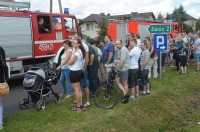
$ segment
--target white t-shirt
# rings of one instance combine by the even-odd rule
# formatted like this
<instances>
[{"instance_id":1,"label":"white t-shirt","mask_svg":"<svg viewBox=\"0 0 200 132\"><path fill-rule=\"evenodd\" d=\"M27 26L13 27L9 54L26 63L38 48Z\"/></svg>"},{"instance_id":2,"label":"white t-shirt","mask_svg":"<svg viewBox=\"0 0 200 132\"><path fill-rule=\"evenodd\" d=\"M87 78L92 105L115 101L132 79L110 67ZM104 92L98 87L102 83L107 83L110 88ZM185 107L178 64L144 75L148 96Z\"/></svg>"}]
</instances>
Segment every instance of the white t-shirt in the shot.
<instances>
[{"instance_id":1,"label":"white t-shirt","mask_svg":"<svg viewBox=\"0 0 200 132\"><path fill-rule=\"evenodd\" d=\"M70 48L69 50L65 51L61 57L61 63L65 60L67 52L68 53L69 52L73 53L72 49ZM67 69L69 66L67 62L66 64L61 67L61 69Z\"/></svg>"},{"instance_id":2,"label":"white t-shirt","mask_svg":"<svg viewBox=\"0 0 200 132\"><path fill-rule=\"evenodd\" d=\"M84 62L83 64L83 55L80 49L77 51L75 51L71 58L74 56L77 56L77 58L73 64L71 65L69 65L69 69L73 71L75 71L82 70Z\"/></svg>"},{"instance_id":3,"label":"white t-shirt","mask_svg":"<svg viewBox=\"0 0 200 132\"><path fill-rule=\"evenodd\" d=\"M140 49L140 45L142 41L139 39L137 39L137 45Z\"/></svg>"},{"instance_id":4,"label":"white t-shirt","mask_svg":"<svg viewBox=\"0 0 200 132\"><path fill-rule=\"evenodd\" d=\"M102 56L102 51L97 47L96 47L98 51L98 58L99 62Z\"/></svg>"},{"instance_id":5,"label":"white t-shirt","mask_svg":"<svg viewBox=\"0 0 200 132\"><path fill-rule=\"evenodd\" d=\"M198 46L197 47L195 54L196 53L200 53L200 38L199 38L195 41L194 45Z\"/></svg>"},{"instance_id":6,"label":"white t-shirt","mask_svg":"<svg viewBox=\"0 0 200 132\"><path fill-rule=\"evenodd\" d=\"M90 52L89 51L89 48L87 44L83 41L82 40L82 44L84 48L86 53ZM85 64L85 59L83 60L84 62Z\"/></svg>"},{"instance_id":7,"label":"white t-shirt","mask_svg":"<svg viewBox=\"0 0 200 132\"><path fill-rule=\"evenodd\" d=\"M82 44L86 52L90 52L89 51L88 45L84 42L82 42Z\"/></svg>"},{"instance_id":8,"label":"white t-shirt","mask_svg":"<svg viewBox=\"0 0 200 132\"><path fill-rule=\"evenodd\" d=\"M131 50L129 54L130 56L130 64L129 69L138 69L139 68L138 65L138 61L140 57L141 53L141 49L139 47L135 47L132 49Z\"/></svg>"}]
</instances>

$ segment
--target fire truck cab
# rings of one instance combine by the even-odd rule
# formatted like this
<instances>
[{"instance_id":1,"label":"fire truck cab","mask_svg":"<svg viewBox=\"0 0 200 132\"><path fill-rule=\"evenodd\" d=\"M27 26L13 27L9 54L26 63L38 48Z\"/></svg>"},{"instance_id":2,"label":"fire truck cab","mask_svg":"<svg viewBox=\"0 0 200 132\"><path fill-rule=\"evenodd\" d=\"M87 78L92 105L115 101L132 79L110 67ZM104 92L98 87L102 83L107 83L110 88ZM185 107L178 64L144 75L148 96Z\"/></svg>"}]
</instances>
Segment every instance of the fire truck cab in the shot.
<instances>
[{"instance_id":1,"label":"fire truck cab","mask_svg":"<svg viewBox=\"0 0 200 132\"><path fill-rule=\"evenodd\" d=\"M63 52L63 40L70 40L74 36L75 32L80 31L80 26L79 28L78 22L75 16L70 14L49 13L43 12L33 12L29 11L30 3L22 2L0 2L0 6L6 7L8 10L0 10L0 45L5 49L6 57L7 64L9 69L10 77L17 75L22 74L27 71L30 67L35 66L42 64L50 64L51 67L53 67L53 64L58 63L61 52ZM28 8L28 10L18 10L21 8Z\"/></svg>"},{"instance_id":2,"label":"fire truck cab","mask_svg":"<svg viewBox=\"0 0 200 132\"><path fill-rule=\"evenodd\" d=\"M144 40L145 37L150 35L150 34L147 30L148 26L152 24L171 24L172 31L172 35L174 35L175 32L181 32L181 30L179 24L176 22L160 22L156 21L142 20L125 20L121 18L120 19L114 20L110 20L109 24L108 25L108 35L110 35L112 40L121 39L125 45L127 37L126 36L129 32L133 32L135 34L139 34L141 40Z\"/></svg>"}]
</instances>

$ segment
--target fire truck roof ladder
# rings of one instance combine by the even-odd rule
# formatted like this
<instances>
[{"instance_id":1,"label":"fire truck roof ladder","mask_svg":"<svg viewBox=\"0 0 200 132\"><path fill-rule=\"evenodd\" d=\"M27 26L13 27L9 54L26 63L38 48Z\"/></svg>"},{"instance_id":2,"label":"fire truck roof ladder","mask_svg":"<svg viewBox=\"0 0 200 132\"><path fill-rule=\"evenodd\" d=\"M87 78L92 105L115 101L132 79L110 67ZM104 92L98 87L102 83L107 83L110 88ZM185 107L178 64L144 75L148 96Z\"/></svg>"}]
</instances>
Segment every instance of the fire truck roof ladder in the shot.
<instances>
[{"instance_id":1,"label":"fire truck roof ladder","mask_svg":"<svg viewBox=\"0 0 200 132\"><path fill-rule=\"evenodd\" d=\"M30 7L30 2L16 2L12 1L8 2L0 1L0 7L5 7L15 9L24 8L28 8L28 12Z\"/></svg>"}]
</instances>

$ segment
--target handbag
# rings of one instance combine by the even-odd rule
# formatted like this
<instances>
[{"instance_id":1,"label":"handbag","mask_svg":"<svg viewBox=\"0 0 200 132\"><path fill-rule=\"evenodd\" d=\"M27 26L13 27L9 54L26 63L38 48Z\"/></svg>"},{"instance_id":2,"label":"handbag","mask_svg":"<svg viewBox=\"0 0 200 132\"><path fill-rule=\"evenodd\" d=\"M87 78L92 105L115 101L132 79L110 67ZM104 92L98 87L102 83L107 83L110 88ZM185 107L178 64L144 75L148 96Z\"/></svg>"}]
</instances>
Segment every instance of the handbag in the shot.
<instances>
[{"instance_id":1,"label":"handbag","mask_svg":"<svg viewBox=\"0 0 200 132\"><path fill-rule=\"evenodd\" d=\"M0 96L5 96L9 95L9 86L6 81L4 69L3 67L4 78L5 82L4 83L0 83ZM1 59L3 63L2 55L1 58Z\"/></svg>"}]
</instances>

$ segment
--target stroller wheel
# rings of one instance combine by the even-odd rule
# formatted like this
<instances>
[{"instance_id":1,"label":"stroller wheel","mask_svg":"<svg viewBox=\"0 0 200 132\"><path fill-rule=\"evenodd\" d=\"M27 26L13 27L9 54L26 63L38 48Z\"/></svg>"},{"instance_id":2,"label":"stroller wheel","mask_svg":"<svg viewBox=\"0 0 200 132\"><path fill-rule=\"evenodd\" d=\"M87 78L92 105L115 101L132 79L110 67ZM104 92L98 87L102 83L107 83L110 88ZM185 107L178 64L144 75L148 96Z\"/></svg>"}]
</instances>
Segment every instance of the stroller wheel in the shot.
<instances>
[{"instance_id":1,"label":"stroller wheel","mask_svg":"<svg viewBox=\"0 0 200 132\"><path fill-rule=\"evenodd\" d=\"M39 100L36 104L36 107L38 111L46 109L45 108L45 102L43 100Z\"/></svg>"},{"instance_id":2,"label":"stroller wheel","mask_svg":"<svg viewBox=\"0 0 200 132\"><path fill-rule=\"evenodd\" d=\"M54 93L55 99L55 103L59 103L60 101L60 95L59 97L58 93Z\"/></svg>"},{"instance_id":3,"label":"stroller wheel","mask_svg":"<svg viewBox=\"0 0 200 132\"><path fill-rule=\"evenodd\" d=\"M20 108L22 109L26 109L27 107L28 101L29 100L25 98L23 99L22 99L19 105Z\"/></svg>"}]
</instances>

